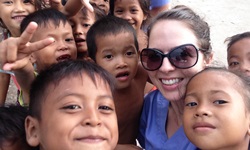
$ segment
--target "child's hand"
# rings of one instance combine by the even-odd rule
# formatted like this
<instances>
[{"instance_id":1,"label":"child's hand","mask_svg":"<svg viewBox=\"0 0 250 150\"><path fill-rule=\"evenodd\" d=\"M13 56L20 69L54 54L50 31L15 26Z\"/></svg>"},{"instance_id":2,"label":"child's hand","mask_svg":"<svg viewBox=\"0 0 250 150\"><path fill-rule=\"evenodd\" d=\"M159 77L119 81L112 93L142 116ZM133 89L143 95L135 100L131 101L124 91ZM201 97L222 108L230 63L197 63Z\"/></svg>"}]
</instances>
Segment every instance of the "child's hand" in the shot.
<instances>
[{"instance_id":1,"label":"child's hand","mask_svg":"<svg viewBox=\"0 0 250 150\"><path fill-rule=\"evenodd\" d=\"M54 38L49 38L39 41L32 43L29 42L37 28L38 25L35 22L31 22L27 27L20 37L16 38L10 38L5 40L0 43L0 67L4 70L9 70L7 71L20 69L26 66L29 62L29 57L31 53L35 51L40 50L54 42Z\"/></svg>"},{"instance_id":2,"label":"child's hand","mask_svg":"<svg viewBox=\"0 0 250 150\"><path fill-rule=\"evenodd\" d=\"M49 3L51 7L58 10L62 12L64 11L64 9L63 11L64 7L61 2L61 0L49 0Z\"/></svg>"},{"instance_id":3,"label":"child's hand","mask_svg":"<svg viewBox=\"0 0 250 150\"><path fill-rule=\"evenodd\" d=\"M81 0L83 4L86 8L92 12L94 11L92 6L89 1L90 0Z\"/></svg>"},{"instance_id":4,"label":"child's hand","mask_svg":"<svg viewBox=\"0 0 250 150\"><path fill-rule=\"evenodd\" d=\"M61 0L49 0L50 5L51 7L60 11L66 15L68 17L74 16L78 11L82 8L81 3L89 10L92 12L94 11L93 7L92 6L89 2L89 0L67 0L67 2L65 6L62 5Z\"/></svg>"}]
</instances>

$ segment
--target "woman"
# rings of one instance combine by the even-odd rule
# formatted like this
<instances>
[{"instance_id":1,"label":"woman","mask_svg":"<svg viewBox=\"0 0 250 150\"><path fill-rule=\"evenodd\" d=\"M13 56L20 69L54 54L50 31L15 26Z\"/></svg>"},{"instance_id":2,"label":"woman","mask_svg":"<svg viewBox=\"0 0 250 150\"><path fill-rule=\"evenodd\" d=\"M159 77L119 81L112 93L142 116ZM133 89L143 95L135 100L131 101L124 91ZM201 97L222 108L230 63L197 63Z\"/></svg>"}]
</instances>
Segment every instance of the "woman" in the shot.
<instances>
[{"instance_id":1,"label":"woman","mask_svg":"<svg viewBox=\"0 0 250 150\"><path fill-rule=\"evenodd\" d=\"M187 138L184 133L182 125L183 104L184 100L183 98L186 88L187 83L193 75L204 69L206 65L212 61L212 54L210 42L210 32L208 24L203 20L189 8L185 6L178 6L170 10L159 14L152 22L149 27L148 36L149 34L149 43L148 48L142 50L141 55L141 60L143 67L147 70L151 80L158 90L152 92L145 98L144 107L142 113L140 124L140 131L138 139L142 147L146 149L166 149L191 150L196 148Z\"/></svg>"}]
</instances>

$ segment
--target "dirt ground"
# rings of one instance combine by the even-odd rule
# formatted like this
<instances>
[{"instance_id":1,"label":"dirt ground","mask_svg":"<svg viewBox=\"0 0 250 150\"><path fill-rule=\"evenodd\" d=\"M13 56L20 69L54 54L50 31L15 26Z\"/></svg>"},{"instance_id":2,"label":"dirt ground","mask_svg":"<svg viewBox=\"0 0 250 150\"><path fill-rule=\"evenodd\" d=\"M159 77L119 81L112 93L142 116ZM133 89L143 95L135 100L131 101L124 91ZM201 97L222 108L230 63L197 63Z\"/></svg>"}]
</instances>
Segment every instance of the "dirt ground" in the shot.
<instances>
[{"instance_id":1,"label":"dirt ground","mask_svg":"<svg viewBox=\"0 0 250 150\"><path fill-rule=\"evenodd\" d=\"M181 4L191 7L194 11L198 13L207 21L211 28L211 40L214 53L215 59L216 60L226 65L227 65L226 60L226 44L223 42L226 38L235 34L240 33L247 31L250 31L250 15L249 10L250 4L250 0L237 0L237 2L232 0L172 0L172 7L176 5ZM15 102L16 98L16 91L15 87L12 82L10 86L8 94L8 99L7 97L8 102Z\"/></svg>"}]
</instances>

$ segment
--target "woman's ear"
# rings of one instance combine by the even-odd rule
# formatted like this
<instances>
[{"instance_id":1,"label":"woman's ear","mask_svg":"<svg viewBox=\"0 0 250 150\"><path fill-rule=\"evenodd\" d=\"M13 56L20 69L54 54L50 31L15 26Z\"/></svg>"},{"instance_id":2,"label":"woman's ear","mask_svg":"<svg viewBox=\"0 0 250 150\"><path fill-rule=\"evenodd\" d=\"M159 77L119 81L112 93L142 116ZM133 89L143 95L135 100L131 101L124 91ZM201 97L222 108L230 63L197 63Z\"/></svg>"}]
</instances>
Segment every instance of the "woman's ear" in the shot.
<instances>
[{"instance_id":1,"label":"woman's ear","mask_svg":"<svg viewBox=\"0 0 250 150\"><path fill-rule=\"evenodd\" d=\"M209 56L205 56L204 62L205 66L209 66L213 61L213 59L214 53L212 51L211 54Z\"/></svg>"},{"instance_id":2,"label":"woman's ear","mask_svg":"<svg viewBox=\"0 0 250 150\"><path fill-rule=\"evenodd\" d=\"M25 120L25 124L26 138L27 142L29 145L34 147L39 145L40 141L39 136L39 124L38 120L30 116L27 116Z\"/></svg>"}]
</instances>

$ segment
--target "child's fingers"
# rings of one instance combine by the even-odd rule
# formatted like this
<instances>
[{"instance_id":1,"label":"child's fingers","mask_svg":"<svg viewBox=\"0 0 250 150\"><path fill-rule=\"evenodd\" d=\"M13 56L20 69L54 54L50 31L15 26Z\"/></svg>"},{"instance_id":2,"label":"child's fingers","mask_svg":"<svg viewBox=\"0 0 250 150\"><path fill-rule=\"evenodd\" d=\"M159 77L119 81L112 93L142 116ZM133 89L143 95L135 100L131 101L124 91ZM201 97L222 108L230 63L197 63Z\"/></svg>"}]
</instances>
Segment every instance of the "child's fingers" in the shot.
<instances>
[{"instance_id":1,"label":"child's fingers","mask_svg":"<svg viewBox=\"0 0 250 150\"><path fill-rule=\"evenodd\" d=\"M60 11L63 9L63 4L62 6L61 0L50 0L50 5L51 7Z\"/></svg>"},{"instance_id":2,"label":"child's fingers","mask_svg":"<svg viewBox=\"0 0 250 150\"><path fill-rule=\"evenodd\" d=\"M10 71L17 70L23 68L29 63L29 59L27 57L26 59L22 59L14 62L12 63L7 63L3 65L3 70Z\"/></svg>"},{"instance_id":3,"label":"child's fingers","mask_svg":"<svg viewBox=\"0 0 250 150\"><path fill-rule=\"evenodd\" d=\"M51 4L62 5L61 2L61 0L49 0L50 5ZM53 7L52 6L52 8L53 8Z\"/></svg>"},{"instance_id":4,"label":"child's fingers","mask_svg":"<svg viewBox=\"0 0 250 150\"><path fill-rule=\"evenodd\" d=\"M29 53L31 54L32 52L40 50L51 44L55 41L54 38L47 38L43 40L42 40L32 43L29 44L28 49L29 49L28 52Z\"/></svg>"},{"instance_id":5,"label":"child's fingers","mask_svg":"<svg viewBox=\"0 0 250 150\"><path fill-rule=\"evenodd\" d=\"M33 35L36 30L38 25L36 25L38 24L34 22L30 22L29 24L21 35L18 41L18 44L19 48L22 48L22 46L25 46L31 39Z\"/></svg>"},{"instance_id":6,"label":"child's fingers","mask_svg":"<svg viewBox=\"0 0 250 150\"><path fill-rule=\"evenodd\" d=\"M5 56L6 58L6 62L11 62L9 63L16 61L17 57L18 43L18 38L10 38L6 40L6 52Z\"/></svg>"},{"instance_id":7,"label":"child's fingers","mask_svg":"<svg viewBox=\"0 0 250 150\"><path fill-rule=\"evenodd\" d=\"M83 4L86 8L92 12L94 12L94 10L92 6L89 2L89 0L81 0Z\"/></svg>"},{"instance_id":8,"label":"child's fingers","mask_svg":"<svg viewBox=\"0 0 250 150\"><path fill-rule=\"evenodd\" d=\"M3 65L6 61L7 50L7 46L5 41L2 41L0 44L0 67L1 69Z\"/></svg>"}]
</instances>

